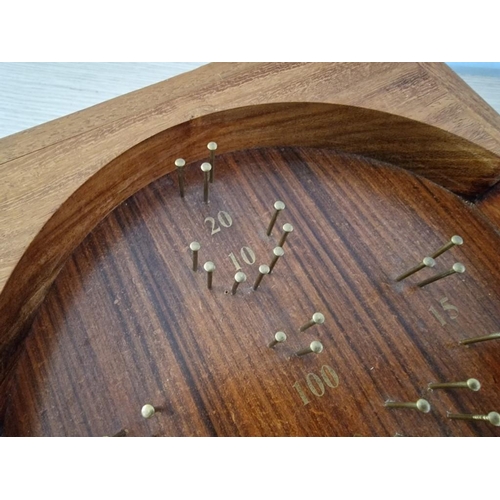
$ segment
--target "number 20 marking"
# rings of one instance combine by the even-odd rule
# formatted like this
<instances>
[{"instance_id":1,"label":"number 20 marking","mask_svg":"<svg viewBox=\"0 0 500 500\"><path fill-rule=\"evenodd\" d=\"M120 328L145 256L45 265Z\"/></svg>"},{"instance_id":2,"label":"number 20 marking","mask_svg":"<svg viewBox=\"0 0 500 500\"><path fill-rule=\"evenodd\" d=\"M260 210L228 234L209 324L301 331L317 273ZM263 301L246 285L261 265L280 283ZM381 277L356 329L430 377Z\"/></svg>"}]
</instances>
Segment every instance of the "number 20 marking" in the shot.
<instances>
[{"instance_id":1,"label":"number 20 marking","mask_svg":"<svg viewBox=\"0 0 500 500\"><path fill-rule=\"evenodd\" d=\"M219 211L217 216L220 226L227 228L231 227L233 222L231 216L227 212L223 211ZM212 217L205 217L204 223L208 222L212 225L211 234L212 236L220 231L222 227L216 227L216 220Z\"/></svg>"},{"instance_id":2,"label":"number 20 marking","mask_svg":"<svg viewBox=\"0 0 500 500\"><path fill-rule=\"evenodd\" d=\"M321 378L314 373L307 374L306 379L307 386L312 394L317 397L322 397L325 393L325 385L331 388L336 388L339 384L339 378L335 370L328 365L323 365L320 370ZM293 386L297 391L304 405L308 405L311 401L298 380Z\"/></svg>"}]
</instances>

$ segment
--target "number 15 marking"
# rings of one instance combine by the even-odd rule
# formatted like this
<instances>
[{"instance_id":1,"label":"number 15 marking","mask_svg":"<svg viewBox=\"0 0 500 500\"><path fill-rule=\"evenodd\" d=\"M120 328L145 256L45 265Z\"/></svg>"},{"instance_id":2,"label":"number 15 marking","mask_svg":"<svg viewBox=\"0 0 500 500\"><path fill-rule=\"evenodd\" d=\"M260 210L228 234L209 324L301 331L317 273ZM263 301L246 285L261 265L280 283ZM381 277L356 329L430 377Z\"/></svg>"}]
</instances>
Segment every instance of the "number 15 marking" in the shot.
<instances>
[{"instance_id":1,"label":"number 15 marking","mask_svg":"<svg viewBox=\"0 0 500 500\"><path fill-rule=\"evenodd\" d=\"M451 304L447 303L449 298L445 297L439 300L439 301L443 310L448 314L449 319L454 320L458 317L458 308ZM432 306L428 309L436 318L440 323L443 327L447 324L446 321L440 313Z\"/></svg>"}]
</instances>

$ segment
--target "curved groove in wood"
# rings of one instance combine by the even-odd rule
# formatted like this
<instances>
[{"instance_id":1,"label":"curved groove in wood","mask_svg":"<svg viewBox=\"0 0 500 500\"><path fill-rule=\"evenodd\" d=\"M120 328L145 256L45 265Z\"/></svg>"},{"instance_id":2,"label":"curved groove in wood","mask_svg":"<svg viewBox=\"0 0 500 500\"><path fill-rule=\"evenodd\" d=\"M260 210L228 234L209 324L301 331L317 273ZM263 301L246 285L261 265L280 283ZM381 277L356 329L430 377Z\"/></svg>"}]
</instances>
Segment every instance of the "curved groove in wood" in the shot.
<instances>
[{"instance_id":1,"label":"curved groove in wood","mask_svg":"<svg viewBox=\"0 0 500 500\"><path fill-rule=\"evenodd\" d=\"M395 435L500 436L500 429L484 423L448 422L444 410L500 408L500 398L495 381L500 376L499 344L466 348L458 345L458 340L497 330L500 282L495 258L500 239L471 207L453 194L424 179L364 157L316 148L261 148L218 155L209 204L203 202L199 163L187 165L185 198L179 198L175 171L140 190L105 218L67 260L37 313L14 373L4 427L7 436L103 436L127 427L130 436L263 435ZM428 269L397 284L393 279L431 249L436 248L458 229L466 243L437 259L436 269ZM269 261L285 220L295 227L274 272L265 278L256 293L252 290L259 264ZM313 401L309 383L325 364L335 370L340 384ZM481 391L426 391L429 381L461 380L472 375L482 382ZM467 272L420 290L414 284L453 264L456 258L465 264ZM418 394L431 402L431 414L383 409L384 400L414 401ZM201 242L199 262L215 261L216 269L212 291L206 289L206 275L201 266L193 273L189 241ZM292 360L288 355L317 339L325 345L321 355ZM284 200L286 209L269 237L266 232L274 199ZM230 216L232 222L214 234L205 219L221 210ZM323 312L327 322L302 333L297 331L314 310ZM238 265L249 276L234 297L228 294ZM163 409L155 419L142 419L139 411L145 401ZM267 344L277 328L288 334L286 343L269 350ZM240 245L252 250L253 259L243 260ZM301 379L308 397L303 400L295 383ZM442 299L453 306L450 313L441 307ZM233 250L238 264L228 257Z\"/></svg>"},{"instance_id":2,"label":"curved groove in wood","mask_svg":"<svg viewBox=\"0 0 500 500\"><path fill-rule=\"evenodd\" d=\"M219 65L215 64L76 114L1 141L0 148L6 152L0 159L5 191L1 193L0 202L6 209L0 217L3 235L0 251L0 382L13 363L25 329L67 257L100 220L121 202L149 183L172 170L174 158L185 157L190 162L206 158L206 143L216 139L222 152L265 146L291 146L328 147L359 154L403 166L460 194L474 196L484 192L500 178L500 131L488 106L470 96L474 92L440 65L399 64L251 64ZM129 108L120 111L120 105L129 102Z\"/></svg>"},{"instance_id":3,"label":"curved groove in wood","mask_svg":"<svg viewBox=\"0 0 500 500\"><path fill-rule=\"evenodd\" d=\"M498 183L487 192L485 196L478 200L476 204L478 208L486 217L496 228L499 233L500 231L500 184Z\"/></svg>"}]
</instances>

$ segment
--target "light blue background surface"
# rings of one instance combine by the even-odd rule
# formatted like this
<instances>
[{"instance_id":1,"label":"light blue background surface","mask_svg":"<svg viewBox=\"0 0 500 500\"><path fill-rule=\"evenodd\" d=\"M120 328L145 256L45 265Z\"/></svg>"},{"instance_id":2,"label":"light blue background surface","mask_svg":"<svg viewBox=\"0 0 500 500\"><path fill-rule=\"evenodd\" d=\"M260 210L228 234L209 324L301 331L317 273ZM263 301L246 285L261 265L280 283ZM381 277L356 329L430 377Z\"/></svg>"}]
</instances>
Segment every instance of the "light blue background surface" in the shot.
<instances>
[{"instance_id":1,"label":"light blue background surface","mask_svg":"<svg viewBox=\"0 0 500 500\"><path fill-rule=\"evenodd\" d=\"M184 72L192 70L204 64L200 62L176 63L144 63L0 63L0 138L32 127L158 82ZM500 63L492 62L451 62L447 64L496 110L500 113Z\"/></svg>"}]
</instances>

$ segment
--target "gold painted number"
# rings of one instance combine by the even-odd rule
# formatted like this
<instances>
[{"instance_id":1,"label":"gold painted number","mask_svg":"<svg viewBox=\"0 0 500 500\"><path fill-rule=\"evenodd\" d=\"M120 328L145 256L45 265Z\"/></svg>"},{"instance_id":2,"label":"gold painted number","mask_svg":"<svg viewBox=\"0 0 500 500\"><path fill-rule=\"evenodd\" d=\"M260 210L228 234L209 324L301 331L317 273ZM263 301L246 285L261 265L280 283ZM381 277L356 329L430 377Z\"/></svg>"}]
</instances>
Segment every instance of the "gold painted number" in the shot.
<instances>
[{"instance_id":1,"label":"gold painted number","mask_svg":"<svg viewBox=\"0 0 500 500\"><path fill-rule=\"evenodd\" d=\"M242 259L246 264L251 265L255 263L256 259L255 254L250 247L245 246L241 248L240 253ZM230 258L237 271L241 269L241 265L236 257L232 251L229 255L229 259Z\"/></svg>"},{"instance_id":2,"label":"gold painted number","mask_svg":"<svg viewBox=\"0 0 500 500\"><path fill-rule=\"evenodd\" d=\"M306 375L306 383L310 393L319 398L325 394L325 385L331 388L336 388L339 384L339 378L335 370L328 365L323 365L320 370L321 378L313 372ZM297 391L304 405L306 405L311 402L306 391L298 380L293 386Z\"/></svg>"},{"instance_id":3,"label":"gold painted number","mask_svg":"<svg viewBox=\"0 0 500 500\"><path fill-rule=\"evenodd\" d=\"M457 319L458 315L458 308L453 305L448 303L448 297L444 297L439 300L442 310L448 314L449 319L453 320ZM436 318L440 323L443 327L447 324L445 318L438 312L434 306L430 306L429 310Z\"/></svg>"},{"instance_id":4,"label":"gold painted number","mask_svg":"<svg viewBox=\"0 0 500 500\"><path fill-rule=\"evenodd\" d=\"M227 212L223 211L219 211L217 217L220 226L227 228L231 227L233 222L231 216ZM217 226L217 221L212 217L205 217L204 223L208 222L211 226L211 234L212 236L220 231L221 227Z\"/></svg>"}]
</instances>

